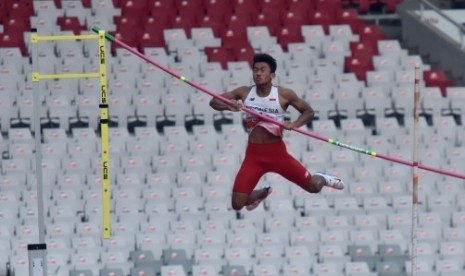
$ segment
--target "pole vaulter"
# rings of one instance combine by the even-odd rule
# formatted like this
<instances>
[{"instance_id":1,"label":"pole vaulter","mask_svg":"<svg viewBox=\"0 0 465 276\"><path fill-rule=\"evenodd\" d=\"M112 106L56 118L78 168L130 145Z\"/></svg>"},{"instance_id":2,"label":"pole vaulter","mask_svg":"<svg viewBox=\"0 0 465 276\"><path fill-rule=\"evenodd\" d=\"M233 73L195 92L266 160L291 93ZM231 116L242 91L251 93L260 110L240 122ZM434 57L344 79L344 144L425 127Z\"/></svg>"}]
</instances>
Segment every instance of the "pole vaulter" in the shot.
<instances>
[{"instance_id":1,"label":"pole vaulter","mask_svg":"<svg viewBox=\"0 0 465 276\"><path fill-rule=\"evenodd\" d=\"M354 151L396 163L412 167L416 166L421 169L428 171L461 179L465 179L465 175L440 169L419 164L418 165L413 162L396 158L378 153L374 151L369 150L346 144L333 139L323 137L299 128L293 128L294 131L321 141ZM144 55L138 51L106 32L105 33L105 37L110 41L127 50L140 58L164 71L172 76L177 78L195 88L203 92L228 104L232 104L232 101L199 85L190 81L185 77L169 69ZM240 110L253 115L261 119L275 124L284 127L283 123L275 120L242 106ZM94 25L91 30L97 33L102 29Z\"/></svg>"}]
</instances>

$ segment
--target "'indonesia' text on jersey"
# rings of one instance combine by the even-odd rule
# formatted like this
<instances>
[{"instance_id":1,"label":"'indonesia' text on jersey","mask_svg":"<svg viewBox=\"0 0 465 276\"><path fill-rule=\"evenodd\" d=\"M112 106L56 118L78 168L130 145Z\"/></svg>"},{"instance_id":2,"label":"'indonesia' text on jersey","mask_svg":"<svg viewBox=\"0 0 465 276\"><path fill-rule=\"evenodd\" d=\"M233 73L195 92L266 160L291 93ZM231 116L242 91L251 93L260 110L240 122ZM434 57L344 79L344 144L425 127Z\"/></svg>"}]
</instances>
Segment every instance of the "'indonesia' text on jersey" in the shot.
<instances>
[{"instance_id":1,"label":"'indonesia' text on jersey","mask_svg":"<svg viewBox=\"0 0 465 276\"><path fill-rule=\"evenodd\" d=\"M280 122L284 122L284 116L285 112L281 106L279 100L278 87L272 86L271 90L268 96L264 97L259 97L256 91L256 86L252 86L252 87L244 102L244 106L249 109L261 114L269 117ZM245 120L247 129L249 133L257 126L263 127L272 134L277 136L282 137L283 131L282 127L273 123L262 120L251 114L246 114Z\"/></svg>"}]
</instances>

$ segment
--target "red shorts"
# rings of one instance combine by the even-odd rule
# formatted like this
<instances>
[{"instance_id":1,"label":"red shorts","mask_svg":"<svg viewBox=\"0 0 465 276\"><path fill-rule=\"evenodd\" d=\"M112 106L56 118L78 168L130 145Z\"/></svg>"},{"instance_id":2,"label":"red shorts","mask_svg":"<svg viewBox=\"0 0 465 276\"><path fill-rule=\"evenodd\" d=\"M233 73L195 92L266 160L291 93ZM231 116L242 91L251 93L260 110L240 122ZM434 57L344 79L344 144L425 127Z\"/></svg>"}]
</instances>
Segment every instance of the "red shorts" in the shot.
<instances>
[{"instance_id":1,"label":"red shorts","mask_svg":"<svg viewBox=\"0 0 465 276\"><path fill-rule=\"evenodd\" d=\"M237 192L249 194L251 193L263 175L268 172L278 173L290 181L295 183L300 186L306 185L311 177L311 175L301 163L288 153L284 141L277 141L279 142L264 144L257 144L249 143L247 147L245 157L234 182L233 192Z\"/></svg>"}]
</instances>

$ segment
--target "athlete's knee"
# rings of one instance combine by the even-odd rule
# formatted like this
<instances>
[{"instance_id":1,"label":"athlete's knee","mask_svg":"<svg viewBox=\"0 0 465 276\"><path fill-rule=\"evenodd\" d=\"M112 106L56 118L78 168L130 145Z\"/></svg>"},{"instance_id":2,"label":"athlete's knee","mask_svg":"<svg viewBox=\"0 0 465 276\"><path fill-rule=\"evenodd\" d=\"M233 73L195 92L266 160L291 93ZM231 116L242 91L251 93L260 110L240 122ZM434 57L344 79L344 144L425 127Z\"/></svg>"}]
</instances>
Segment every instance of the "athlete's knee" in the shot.
<instances>
[{"instance_id":1,"label":"athlete's knee","mask_svg":"<svg viewBox=\"0 0 465 276\"><path fill-rule=\"evenodd\" d=\"M325 183L325 179L322 177L318 175L313 175L310 180L309 182L307 191L311 193L319 193L322 189Z\"/></svg>"},{"instance_id":2,"label":"athlete's knee","mask_svg":"<svg viewBox=\"0 0 465 276\"><path fill-rule=\"evenodd\" d=\"M315 194L320 192L322 189L320 187L310 184L308 190L306 190L310 193L315 193Z\"/></svg>"},{"instance_id":3,"label":"athlete's knee","mask_svg":"<svg viewBox=\"0 0 465 276\"><path fill-rule=\"evenodd\" d=\"M237 193L233 193L232 199L231 202L232 207L235 211L239 211L246 205L248 196L247 194Z\"/></svg>"},{"instance_id":4,"label":"athlete's knee","mask_svg":"<svg viewBox=\"0 0 465 276\"><path fill-rule=\"evenodd\" d=\"M233 210L238 211L240 211L244 206L244 204L238 203L234 201L232 201L232 206Z\"/></svg>"},{"instance_id":5,"label":"athlete's knee","mask_svg":"<svg viewBox=\"0 0 465 276\"><path fill-rule=\"evenodd\" d=\"M232 207L235 211L239 211L245 206L246 202L244 202L244 201L233 198L231 203Z\"/></svg>"}]
</instances>

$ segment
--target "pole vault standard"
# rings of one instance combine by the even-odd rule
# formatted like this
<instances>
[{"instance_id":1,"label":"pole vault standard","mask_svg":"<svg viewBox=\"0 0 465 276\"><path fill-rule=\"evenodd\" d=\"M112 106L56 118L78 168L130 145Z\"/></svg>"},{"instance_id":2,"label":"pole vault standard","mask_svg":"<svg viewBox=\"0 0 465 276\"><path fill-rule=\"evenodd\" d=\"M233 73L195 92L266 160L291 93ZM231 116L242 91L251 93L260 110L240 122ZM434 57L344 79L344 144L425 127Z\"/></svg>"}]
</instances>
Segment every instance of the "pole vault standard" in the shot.
<instances>
[{"instance_id":1,"label":"pole vault standard","mask_svg":"<svg viewBox=\"0 0 465 276\"><path fill-rule=\"evenodd\" d=\"M135 55L171 75L179 79L193 87L203 92L228 104L232 104L232 101L197 84L190 81L184 76L182 76L151 59L136 50L108 33L109 32L105 32L105 37L110 41L124 48ZM377 153L377 152L360 148L337 141L333 139L323 137L299 128L294 128L293 130L305 135L337 146L382 159L412 167L416 165L412 162L400 159ZM465 175L422 165L418 165L418 168L437 173L462 179L465 179ZM283 123L244 107L240 109L261 119L275 124L284 127ZM94 25L91 30L97 33L102 30Z\"/></svg>"},{"instance_id":2,"label":"pole vault standard","mask_svg":"<svg viewBox=\"0 0 465 276\"><path fill-rule=\"evenodd\" d=\"M415 67L414 96L414 113L413 136L413 167L412 182L413 186L412 201L412 241L411 264L411 276L417 276L417 235L418 213L418 172L419 150L418 138L419 118L420 91L420 68L418 64Z\"/></svg>"},{"instance_id":3,"label":"pole vault standard","mask_svg":"<svg viewBox=\"0 0 465 276\"><path fill-rule=\"evenodd\" d=\"M105 36L106 32L103 30L97 31L97 35L67 35L45 36L39 36L35 28L31 34L31 44L33 45L46 41L92 40L98 40L99 68L99 72L95 73L42 74L37 71L38 67L38 58L37 47L32 47L34 63L34 70L32 73L32 80L35 85L42 80L65 79L99 78L100 84L100 105L99 103L100 115L101 143L101 162L102 184L102 218L103 224L102 235L105 240L111 238L111 229L110 206L111 208L110 174L109 170L110 166L110 151L109 147L108 114L107 78L106 63L106 43ZM39 229L39 237L40 243L44 243L44 231L42 184L42 162L40 134L40 117L39 90L36 86L34 93L34 108L36 153L36 166L38 186Z\"/></svg>"}]
</instances>

